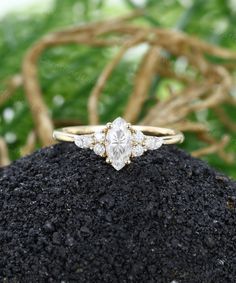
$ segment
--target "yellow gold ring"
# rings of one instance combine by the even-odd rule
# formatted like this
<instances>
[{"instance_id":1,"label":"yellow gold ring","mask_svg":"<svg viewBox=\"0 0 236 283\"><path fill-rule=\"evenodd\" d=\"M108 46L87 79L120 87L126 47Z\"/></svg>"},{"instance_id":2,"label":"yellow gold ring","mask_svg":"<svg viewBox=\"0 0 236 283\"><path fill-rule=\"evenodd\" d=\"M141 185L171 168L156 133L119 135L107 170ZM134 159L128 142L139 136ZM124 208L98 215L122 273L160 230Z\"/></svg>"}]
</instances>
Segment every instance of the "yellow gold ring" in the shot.
<instances>
[{"instance_id":1,"label":"yellow gold ring","mask_svg":"<svg viewBox=\"0 0 236 283\"><path fill-rule=\"evenodd\" d=\"M54 131L53 136L57 141L73 142L80 148L88 148L94 151L98 155L106 158L107 163L109 163L117 170L122 169L125 165L130 163L131 158L141 156L146 150L155 150L159 148L164 144L174 144L183 142L184 138L183 133L172 129L148 126L131 125L123 119L119 117L112 122L105 125L89 126L75 126L62 128Z\"/></svg>"}]
</instances>

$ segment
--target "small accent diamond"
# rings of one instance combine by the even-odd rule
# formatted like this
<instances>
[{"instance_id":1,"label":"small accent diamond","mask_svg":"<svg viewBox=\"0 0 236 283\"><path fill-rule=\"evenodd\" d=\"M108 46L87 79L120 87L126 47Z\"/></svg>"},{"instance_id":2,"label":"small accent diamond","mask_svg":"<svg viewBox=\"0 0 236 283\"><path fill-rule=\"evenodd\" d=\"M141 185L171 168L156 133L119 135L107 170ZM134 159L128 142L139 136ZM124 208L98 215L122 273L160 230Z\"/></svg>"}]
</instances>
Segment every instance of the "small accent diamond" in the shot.
<instances>
[{"instance_id":1,"label":"small accent diamond","mask_svg":"<svg viewBox=\"0 0 236 283\"><path fill-rule=\"evenodd\" d=\"M75 144L80 148L90 148L92 147L94 143L94 139L93 139L92 135L85 135L83 136L77 136L75 139Z\"/></svg>"},{"instance_id":2,"label":"small accent diamond","mask_svg":"<svg viewBox=\"0 0 236 283\"><path fill-rule=\"evenodd\" d=\"M81 136L77 136L75 139L75 143L79 148L83 148L83 140Z\"/></svg>"},{"instance_id":3,"label":"small accent diamond","mask_svg":"<svg viewBox=\"0 0 236 283\"><path fill-rule=\"evenodd\" d=\"M96 142L100 143L104 143L105 139L105 133L101 132L102 131L97 131L97 133L96 131L94 135Z\"/></svg>"},{"instance_id":4,"label":"small accent diamond","mask_svg":"<svg viewBox=\"0 0 236 283\"><path fill-rule=\"evenodd\" d=\"M133 146L132 151L132 156L136 157L140 156L144 153L144 149L143 146L139 145L135 145L137 146Z\"/></svg>"},{"instance_id":5,"label":"small accent diamond","mask_svg":"<svg viewBox=\"0 0 236 283\"><path fill-rule=\"evenodd\" d=\"M145 144L146 148L149 150L155 150L159 148L160 148L163 143L163 140L161 138L157 137L153 137L149 136L151 137L146 137Z\"/></svg>"},{"instance_id":6,"label":"small accent diamond","mask_svg":"<svg viewBox=\"0 0 236 283\"><path fill-rule=\"evenodd\" d=\"M94 150L95 154L102 156L104 156L105 152L105 146L104 146L101 144L97 144L94 146Z\"/></svg>"},{"instance_id":7,"label":"small accent diamond","mask_svg":"<svg viewBox=\"0 0 236 283\"><path fill-rule=\"evenodd\" d=\"M92 147L93 143L94 143L94 139L93 139L92 135L86 135L88 136L83 136L83 146L84 148L88 148Z\"/></svg>"},{"instance_id":8,"label":"small accent diamond","mask_svg":"<svg viewBox=\"0 0 236 283\"><path fill-rule=\"evenodd\" d=\"M144 135L141 131L136 131L133 135L133 141L138 144L142 144L144 140L145 136Z\"/></svg>"}]
</instances>

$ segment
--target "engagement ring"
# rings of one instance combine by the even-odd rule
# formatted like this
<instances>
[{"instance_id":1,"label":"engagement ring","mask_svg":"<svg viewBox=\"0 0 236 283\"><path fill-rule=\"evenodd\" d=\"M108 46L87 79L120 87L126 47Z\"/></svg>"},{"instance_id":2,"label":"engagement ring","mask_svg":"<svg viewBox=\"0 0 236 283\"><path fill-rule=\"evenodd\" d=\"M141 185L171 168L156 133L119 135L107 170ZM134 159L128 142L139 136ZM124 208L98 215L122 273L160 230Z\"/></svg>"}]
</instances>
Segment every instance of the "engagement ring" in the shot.
<instances>
[{"instance_id":1,"label":"engagement ring","mask_svg":"<svg viewBox=\"0 0 236 283\"><path fill-rule=\"evenodd\" d=\"M57 141L73 142L80 148L88 148L94 151L98 155L106 158L106 162L112 165L117 170L122 169L125 165L130 163L132 158L141 156L146 150L155 150L159 148L164 144L171 144L183 142L184 136L181 132L172 129L155 127L151 126L132 125L119 117L112 122L105 125L91 126L75 126L62 128L54 131L53 136Z\"/></svg>"}]
</instances>

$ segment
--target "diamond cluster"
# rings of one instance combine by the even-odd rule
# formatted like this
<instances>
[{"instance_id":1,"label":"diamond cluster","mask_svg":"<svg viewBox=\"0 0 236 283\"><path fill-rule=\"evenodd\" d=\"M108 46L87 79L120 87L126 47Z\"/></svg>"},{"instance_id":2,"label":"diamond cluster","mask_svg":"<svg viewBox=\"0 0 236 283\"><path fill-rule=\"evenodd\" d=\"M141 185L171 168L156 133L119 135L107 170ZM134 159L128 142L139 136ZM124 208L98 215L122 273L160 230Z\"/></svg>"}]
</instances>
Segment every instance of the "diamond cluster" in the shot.
<instances>
[{"instance_id":1,"label":"diamond cluster","mask_svg":"<svg viewBox=\"0 0 236 283\"><path fill-rule=\"evenodd\" d=\"M93 134L76 136L75 141L75 143L78 147L83 148L88 148L93 149L96 154L101 156L105 156L106 149L105 148L105 133L101 132L96 132Z\"/></svg>"},{"instance_id":2,"label":"diamond cluster","mask_svg":"<svg viewBox=\"0 0 236 283\"><path fill-rule=\"evenodd\" d=\"M94 134L76 136L75 143L78 147L83 148L89 148L93 150L96 154L103 157L107 157L107 162L111 164L116 170L122 169L125 165L130 163L130 157L136 157L141 156L145 151L158 149L162 145L163 141L160 137L148 136L144 135L141 131L134 130L131 125L121 118L118 118L112 122L114 123L109 123L106 128L102 131L95 132Z\"/></svg>"}]
</instances>

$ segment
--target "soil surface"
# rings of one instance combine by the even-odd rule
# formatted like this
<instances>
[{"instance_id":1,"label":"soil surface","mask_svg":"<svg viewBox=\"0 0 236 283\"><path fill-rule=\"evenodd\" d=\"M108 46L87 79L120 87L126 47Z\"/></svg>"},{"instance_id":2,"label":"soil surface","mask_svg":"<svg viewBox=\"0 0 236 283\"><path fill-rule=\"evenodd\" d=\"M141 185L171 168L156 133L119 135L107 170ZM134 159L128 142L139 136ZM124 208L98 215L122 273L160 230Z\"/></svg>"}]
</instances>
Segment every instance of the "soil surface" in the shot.
<instances>
[{"instance_id":1,"label":"soil surface","mask_svg":"<svg viewBox=\"0 0 236 283\"><path fill-rule=\"evenodd\" d=\"M183 151L171 146L164 146L158 150L148 152L120 171L116 171L101 158L90 151L80 149L73 144L62 143L38 151L15 162L10 166L0 170L0 282L95 282L190 283L236 283L236 183L212 169L205 163L191 157Z\"/></svg>"}]
</instances>

